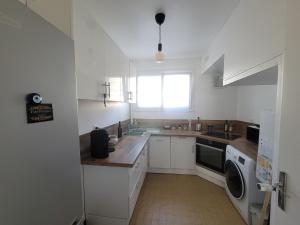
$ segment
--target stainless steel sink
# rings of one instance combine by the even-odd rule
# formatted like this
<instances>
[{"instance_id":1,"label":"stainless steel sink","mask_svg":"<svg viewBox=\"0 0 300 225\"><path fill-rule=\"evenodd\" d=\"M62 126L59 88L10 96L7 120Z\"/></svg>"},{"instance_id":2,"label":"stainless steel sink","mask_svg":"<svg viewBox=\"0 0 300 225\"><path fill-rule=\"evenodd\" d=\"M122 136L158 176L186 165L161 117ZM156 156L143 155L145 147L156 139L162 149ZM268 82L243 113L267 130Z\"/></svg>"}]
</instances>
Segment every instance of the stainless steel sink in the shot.
<instances>
[{"instance_id":1,"label":"stainless steel sink","mask_svg":"<svg viewBox=\"0 0 300 225\"><path fill-rule=\"evenodd\" d=\"M127 133L127 135L132 136L142 136L146 131L146 129L136 128L134 129L129 129Z\"/></svg>"}]
</instances>

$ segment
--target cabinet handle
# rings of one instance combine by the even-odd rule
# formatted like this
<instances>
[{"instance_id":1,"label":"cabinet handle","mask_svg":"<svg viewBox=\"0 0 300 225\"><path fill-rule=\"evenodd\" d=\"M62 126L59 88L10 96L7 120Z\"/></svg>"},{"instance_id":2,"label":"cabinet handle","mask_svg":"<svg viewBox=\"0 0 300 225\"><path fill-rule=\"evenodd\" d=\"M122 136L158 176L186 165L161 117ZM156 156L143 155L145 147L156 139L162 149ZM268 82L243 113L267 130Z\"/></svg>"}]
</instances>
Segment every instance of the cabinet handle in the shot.
<instances>
[{"instance_id":1,"label":"cabinet handle","mask_svg":"<svg viewBox=\"0 0 300 225\"><path fill-rule=\"evenodd\" d=\"M108 83L108 96L110 99L111 95L111 85L109 81Z\"/></svg>"},{"instance_id":2,"label":"cabinet handle","mask_svg":"<svg viewBox=\"0 0 300 225\"><path fill-rule=\"evenodd\" d=\"M128 100L132 101L133 100L132 96L132 92L130 90L128 93Z\"/></svg>"},{"instance_id":3,"label":"cabinet handle","mask_svg":"<svg viewBox=\"0 0 300 225\"><path fill-rule=\"evenodd\" d=\"M196 144L196 145L202 147L211 149L217 151L222 152L226 151L225 150L218 148L205 145L197 143Z\"/></svg>"}]
</instances>

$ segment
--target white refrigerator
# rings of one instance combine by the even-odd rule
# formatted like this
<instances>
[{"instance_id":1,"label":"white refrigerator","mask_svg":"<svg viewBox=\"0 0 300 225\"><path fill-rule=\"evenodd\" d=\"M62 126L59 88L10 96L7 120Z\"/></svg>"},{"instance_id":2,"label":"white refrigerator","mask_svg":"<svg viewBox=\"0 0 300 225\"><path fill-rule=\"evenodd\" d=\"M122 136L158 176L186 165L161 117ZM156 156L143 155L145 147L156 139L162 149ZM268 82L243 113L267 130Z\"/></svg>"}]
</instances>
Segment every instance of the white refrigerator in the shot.
<instances>
[{"instance_id":1,"label":"white refrigerator","mask_svg":"<svg viewBox=\"0 0 300 225\"><path fill-rule=\"evenodd\" d=\"M74 68L74 50L73 41L43 19L28 9L21 3L16 0L0 0L0 94L1 98L0 111L0 225L70 225L77 220L81 219L83 215L79 146L77 118L76 82ZM53 107L54 120L45 122L27 124L25 95L36 91L43 97L45 103L51 103Z\"/></svg>"}]
</instances>

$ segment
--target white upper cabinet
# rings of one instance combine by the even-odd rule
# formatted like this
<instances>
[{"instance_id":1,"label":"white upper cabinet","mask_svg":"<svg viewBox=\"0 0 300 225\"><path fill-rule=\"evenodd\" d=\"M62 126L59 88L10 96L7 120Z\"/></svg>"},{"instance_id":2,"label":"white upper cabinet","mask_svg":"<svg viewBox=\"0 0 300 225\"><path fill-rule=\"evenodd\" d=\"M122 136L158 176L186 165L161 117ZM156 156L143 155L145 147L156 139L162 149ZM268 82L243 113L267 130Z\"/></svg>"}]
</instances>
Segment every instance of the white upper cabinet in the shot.
<instances>
[{"instance_id":1,"label":"white upper cabinet","mask_svg":"<svg viewBox=\"0 0 300 225\"><path fill-rule=\"evenodd\" d=\"M124 101L126 76L129 74L129 59L126 57L115 43L102 28L91 14L84 1L76 0L74 2L74 18L73 23L74 31L75 53L77 84L77 95L78 99L83 99L103 101L104 99L104 94L106 94L106 102L115 101L119 102Z\"/></svg>"},{"instance_id":2,"label":"white upper cabinet","mask_svg":"<svg viewBox=\"0 0 300 225\"><path fill-rule=\"evenodd\" d=\"M209 67L223 55L224 55L224 83L227 84L237 80L239 75L274 58L283 53L284 47L284 35L285 13L285 1L281 0L241 0L237 7L214 41L210 49L208 58L206 62L205 69Z\"/></svg>"},{"instance_id":3,"label":"white upper cabinet","mask_svg":"<svg viewBox=\"0 0 300 225\"><path fill-rule=\"evenodd\" d=\"M72 0L19 0L28 6L29 8L52 24L60 30L70 37L72 37L72 25L71 27L72 19Z\"/></svg>"},{"instance_id":4,"label":"white upper cabinet","mask_svg":"<svg viewBox=\"0 0 300 225\"><path fill-rule=\"evenodd\" d=\"M77 82L77 97L80 99L99 100L103 100L103 96L105 89L103 85L105 82L105 45L106 37L105 33L95 20L91 17L88 11L82 3L78 0L74 1L74 33L75 55L75 63Z\"/></svg>"},{"instance_id":5,"label":"white upper cabinet","mask_svg":"<svg viewBox=\"0 0 300 225\"><path fill-rule=\"evenodd\" d=\"M129 76L127 80L127 94L128 102L132 103L136 103L136 89L137 71L135 66L132 61L131 63L130 61L129 70Z\"/></svg>"},{"instance_id":6,"label":"white upper cabinet","mask_svg":"<svg viewBox=\"0 0 300 225\"><path fill-rule=\"evenodd\" d=\"M126 92L125 94L126 88L126 77L128 76L129 72L129 60L109 36L107 36L106 41L105 47L105 51L106 57L105 55L106 77L106 81L109 83L110 87L110 95L108 99L108 101L116 101L120 102L125 100Z\"/></svg>"},{"instance_id":7,"label":"white upper cabinet","mask_svg":"<svg viewBox=\"0 0 300 225\"><path fill-rule=\"evenodd\" d=\"M173 137L172 135L171 140L171 168L178 169L188 169L192 170L195 169L195 145L196 141L195 138L191 137Z\"/></svg>"},{"instance_id":8,"label":"white upper cabinet","mask_svg":"<svg viewBox=\"0 0 300 225\"><path fill-rule=\"evenodd\" d=\"M224 69L224 80L229 79L252 68L264 63L283 53L284 47L284 27L285 3L281 0L253 0L249 1L243 0L235 11L229 23L227 31L227 38L230 34L231 38L226 39Z\"/></svg>"}]
</instances>

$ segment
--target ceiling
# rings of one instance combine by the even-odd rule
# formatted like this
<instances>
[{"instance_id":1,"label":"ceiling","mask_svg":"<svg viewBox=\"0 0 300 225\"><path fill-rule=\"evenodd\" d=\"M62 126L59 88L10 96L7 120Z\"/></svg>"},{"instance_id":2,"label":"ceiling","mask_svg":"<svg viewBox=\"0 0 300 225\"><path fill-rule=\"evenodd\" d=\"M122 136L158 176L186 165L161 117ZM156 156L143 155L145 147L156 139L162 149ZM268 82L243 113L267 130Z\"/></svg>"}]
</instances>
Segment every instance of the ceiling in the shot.
<instances>
[{"instance_id":1,"label":"ceiling","mask_svg":"<svg viewBox=\"0 0 300 225\"><path fill-rule=\"evenodd\" d=\"M163 50L168 58L199 57L205 53L209 45L220 30L240 0L87 0L90 10L98 22L117 44L126 55L134 59L143 59L152 58L157 49L158 37L158 26L155 21L154 17L155 13L162 11L166 13L166 18L165 22L162 26L162 36Z\"/></svg>"}]
</instances>

